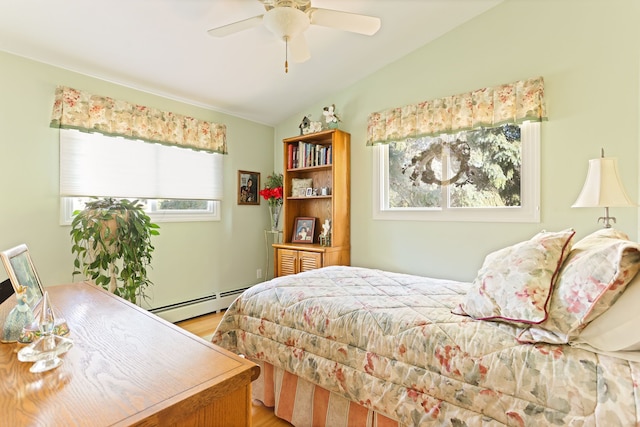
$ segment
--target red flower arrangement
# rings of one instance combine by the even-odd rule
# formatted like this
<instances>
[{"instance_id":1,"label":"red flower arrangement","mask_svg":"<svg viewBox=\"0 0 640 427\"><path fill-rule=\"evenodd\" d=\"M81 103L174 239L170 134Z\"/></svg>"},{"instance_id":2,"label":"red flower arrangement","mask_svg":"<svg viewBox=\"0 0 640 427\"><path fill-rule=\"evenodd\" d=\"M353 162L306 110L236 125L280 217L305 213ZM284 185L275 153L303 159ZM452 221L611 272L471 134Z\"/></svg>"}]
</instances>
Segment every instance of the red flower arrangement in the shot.
<instances>
[{"instance_id":1,"label":"red flower arrangement","mask_svg":"<svg viewBox=\"0 0 640 427\"><path fill-rule=\"evenodd\" d=\"M283 201L283 188L282 184L283 180L283 175L274 173L266 178L265 185L263 189L259 191L259 195L263 197L267 201L270 206L278 206L282 205Z\"/></svg>"}]
</instances>

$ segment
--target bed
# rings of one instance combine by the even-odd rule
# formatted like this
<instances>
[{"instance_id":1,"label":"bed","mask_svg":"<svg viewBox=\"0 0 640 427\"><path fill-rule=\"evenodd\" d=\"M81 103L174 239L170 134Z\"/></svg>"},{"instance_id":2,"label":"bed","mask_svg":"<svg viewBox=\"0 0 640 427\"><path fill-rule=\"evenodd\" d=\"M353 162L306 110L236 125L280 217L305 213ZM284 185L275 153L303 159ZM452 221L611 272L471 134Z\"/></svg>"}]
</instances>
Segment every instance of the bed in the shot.
<instances>
[{"instance_id":1,"label":"bed","mask_svg":"<svg viewBox=\"0 0 640 427\"><path fill-rule=\"evenodd\" d=\"M633 308L640 298L640 279L635 276L640 266L640 246L622 233L611 229L599 230L574 243L574 230L543 233L488 255L476 278L468 283L358 267L334 266L278 278L250 287L229 306L211 341L257 362L262 374L253 387L254 398L275 409L275 414L297 426L529 426L552 425L589 426L640 426L640 368L638 323Z\"/></svg>"}]
</instances>

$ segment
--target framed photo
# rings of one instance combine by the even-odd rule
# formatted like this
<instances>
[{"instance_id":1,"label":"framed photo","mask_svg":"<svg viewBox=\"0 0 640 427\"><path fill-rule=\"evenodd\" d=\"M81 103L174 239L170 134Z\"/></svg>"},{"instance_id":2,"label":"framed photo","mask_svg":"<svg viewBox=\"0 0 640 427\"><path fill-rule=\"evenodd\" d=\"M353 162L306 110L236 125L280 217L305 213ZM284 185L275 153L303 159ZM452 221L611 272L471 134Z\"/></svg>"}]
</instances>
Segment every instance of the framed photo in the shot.
<instances>
[{"instance_id":1,"label":"framed photo","mask_svg":"<svg viewBox=\"0 0 640 427\"><path fill-rule=\"evenodd\" d=\"M306 197L311 197L313 194L313 189L310 187L306 189Z\"/></svg>"},{"instance_id":2,"label":"framed photo","mask_svg":"<svg viewBox=\"0 0 640 427\"><path fill-rule=\"evenodd\" d=\"M238 194L237 203L240 205L259 205L260 203L259 195L260 181L260 172L254 172L238 170Z\"/></svg>"},{"instance_id":3,"label":"framed photo","mask_svg":"<svg viewBox=\"0 0 640 427\"><path fill-rule=\"evenodd\" d=\"M310 217L296 217L294 221L294 228L291 243L313 243L314 235L315 224L316 218Z\"/></svg>"},{"instance_id":4,"label":"framed photo","mask_svg":"<svg viewBox=\"0 0 640 427\"><path fill-rule=\"evenodd\" d=\"M312 187L312 182L313 182L311 178L305 179L292 178L291 182L292 184L292 197L306 197L306 188Z\"/></svg>"},{"instance_id":5,"label":"framed photo","mask_svg":"<svg viewBox=\"0 0 640 427\"><path fill-rule=\"evenodd\" d=\"M27 303L33 311L43 297L44 292L40 281L26 245L22 244L13 248L0 252L0 258L1 258L15 292L17 293L20 287L26 287L26 291Z\"/></svg>"}]
</instances>

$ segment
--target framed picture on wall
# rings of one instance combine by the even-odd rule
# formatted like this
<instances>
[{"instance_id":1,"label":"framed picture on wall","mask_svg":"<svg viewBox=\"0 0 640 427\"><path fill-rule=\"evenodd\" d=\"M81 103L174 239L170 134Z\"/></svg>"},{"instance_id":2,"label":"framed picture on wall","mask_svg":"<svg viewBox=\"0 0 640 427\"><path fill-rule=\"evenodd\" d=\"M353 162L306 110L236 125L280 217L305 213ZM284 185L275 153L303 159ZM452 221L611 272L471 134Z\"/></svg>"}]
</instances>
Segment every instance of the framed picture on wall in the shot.
<instances>
[{"instance_id":1,"label":"framed picture on wall","mask_svg":"<svg viewBox=\"0 0 640 427\"><path fill-rule=\"evenodd\" d=\"M238 173L238 194L237 203L240 205L259 205L260 201L258 194L260 186L260 172L255 172L239 170Z\"/></svg>"},{"instance_id":2,"label":"framed picture on wall","mask_svg":"<svg viewBox=\"0 0 640 427\"><path fill-rule=\"evenodd\" d=\"M313 243L314 235L315 224L316 218L312 217L296 217L294 223L294 227L293 234L291 239L292 243Z\"/></svg>"}]
</instances>

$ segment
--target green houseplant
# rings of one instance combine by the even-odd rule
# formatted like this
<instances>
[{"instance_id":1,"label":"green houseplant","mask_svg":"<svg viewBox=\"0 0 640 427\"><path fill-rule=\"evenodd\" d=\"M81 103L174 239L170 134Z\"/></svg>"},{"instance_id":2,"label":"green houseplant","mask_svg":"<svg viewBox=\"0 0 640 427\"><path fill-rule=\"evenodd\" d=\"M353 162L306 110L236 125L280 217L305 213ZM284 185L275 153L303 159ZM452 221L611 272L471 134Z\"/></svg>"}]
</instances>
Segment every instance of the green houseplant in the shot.
<instances>
[{"instance_id":1,"label":"green houseplant","mask_svg":"<svg viewBox=\"0 0 640 427\"><path fill-rule=\"evenodd\" d=\"M83 210L74 211L70 234L72 238L72 253L76 255L73 276L80 274L86 279L91 281L109 291L134 303L138 303L146 298L145 289L153 283L147 278L147 268L151 263L154 247L151 242L151 236L159 234L159 226L151 222L150 217L143 211L143 206L138 200L130 201L126 199L104 198L88 202Z\"/></svg>"}]
</instances>

